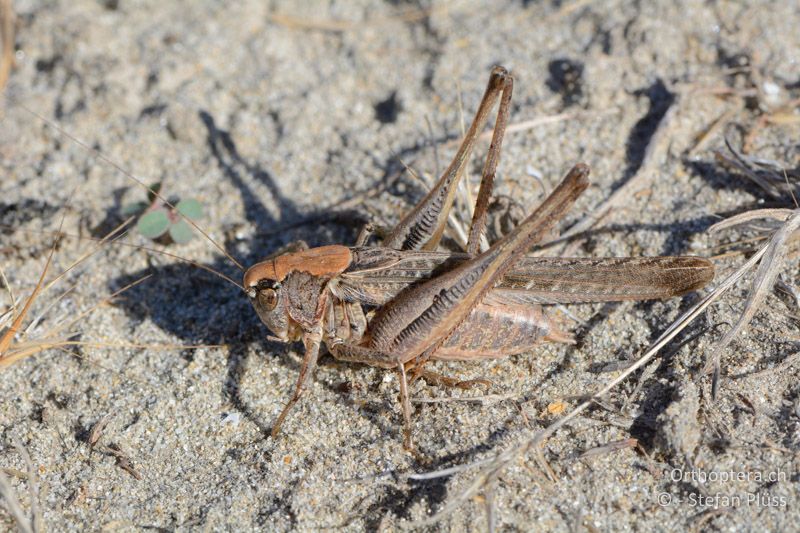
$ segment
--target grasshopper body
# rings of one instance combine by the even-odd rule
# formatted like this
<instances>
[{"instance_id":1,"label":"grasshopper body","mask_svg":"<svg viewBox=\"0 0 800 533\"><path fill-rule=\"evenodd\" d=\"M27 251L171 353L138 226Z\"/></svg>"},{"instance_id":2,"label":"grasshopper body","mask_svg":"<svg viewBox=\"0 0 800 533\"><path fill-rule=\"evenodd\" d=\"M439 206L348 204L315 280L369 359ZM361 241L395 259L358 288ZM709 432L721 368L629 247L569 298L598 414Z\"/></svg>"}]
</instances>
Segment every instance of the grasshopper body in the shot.
<instances>
[{"instance_id":1,"label":"grasshopper body","mask_svg":"<svg viewBox=\"0 0 800 533\"><path fill-rule=\"evenodd\" d=\"M364 232L354 248L339 245L300 249L257 264L247 270L243 284L260 318L280 341L303 341L306 351L295 392L272 428L275 436L288 412L300 396L315 367L322 342L337 359L399 370L401 377L401 398L406 425L406 446L410 447L410 407L407 391L406 371L413 368L418 375L427 360L467 360L523 353L542 340L571 341L544 312L544 304L649 299L672 297L701 287L713 278L713 265L705 259L692 257L618 258L595 259L526 257L524 253L548 233L588 185L589 168L582 164L576 165L547 199L517 227L482 253L478 251L507 120L513 82L505 69L496 66L474 120L452 163L424 199L396 225L380 246L365 246L368 234ZM469 235L466 253L436 252L457 186L477 137L498 97L500 105Z\"/></svg>"}]
</instances>

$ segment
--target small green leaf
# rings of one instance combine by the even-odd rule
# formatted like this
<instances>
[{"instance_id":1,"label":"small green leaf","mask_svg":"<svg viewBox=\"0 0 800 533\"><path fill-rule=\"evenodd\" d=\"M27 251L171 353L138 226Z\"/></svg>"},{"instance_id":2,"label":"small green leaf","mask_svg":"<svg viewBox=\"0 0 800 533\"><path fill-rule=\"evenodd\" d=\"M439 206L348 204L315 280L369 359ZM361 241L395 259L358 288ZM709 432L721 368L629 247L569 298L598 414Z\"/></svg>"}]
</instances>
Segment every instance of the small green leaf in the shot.
<instances>
[{"instance_id":1,"label":"small green leaf","mask_svg":"<svg viewBox=\"0 0 800 533\"><path fill-rule=\"evenodd\" d=\"M141 235L151 239L156 239L165 233L168 229L170 225L169 219L166 211L162 209L156 209L145 214L140 218L137 224L137 227Z\"/></svg>"},{"instance_id":2,"label":"small green leaf","mask_svg":"<svg viewBox=\"0 0 800 533\"><path fill-rule=\"evenodd\" d=\"M148 204L142 201L138 202L134 202L129 204L124 205L121 209L122 216L127 217L135 215L144 211L148 206Z\"/></svg>"},{"instance_id":3,"label":"small green leaf","mask_svg":"<svg viewBox=\"0 0 800 533\"><path fill-rule=\"evenodd\" d=\"M193 198L188 198L180 201L176 206L176 210L186 217L194 221L203 217L203 207L200 201Z\"/></svg>"},{"instance_id":4,"label":"small green leaf","mask_svg":"<svg viewBox=\"0 0 800 533\"><path fill-rule=\"evenodd\" d=\"M176 244L184 244L190 241L193 236L193 230L185 220L179 220L169 226L169 235Z\"/></svg>"},{"instance_id":5,"label":"small green leaf","mask_svg":"<svg viewBox=\"0 0 800 533\"><path fill-rule=\"evenodd\" d=\"M148 205L152 204L158 197L158 193L159 193L162 187L162 182L157 182L150 185L148 192Z\"/></svg>"}]
</instances>

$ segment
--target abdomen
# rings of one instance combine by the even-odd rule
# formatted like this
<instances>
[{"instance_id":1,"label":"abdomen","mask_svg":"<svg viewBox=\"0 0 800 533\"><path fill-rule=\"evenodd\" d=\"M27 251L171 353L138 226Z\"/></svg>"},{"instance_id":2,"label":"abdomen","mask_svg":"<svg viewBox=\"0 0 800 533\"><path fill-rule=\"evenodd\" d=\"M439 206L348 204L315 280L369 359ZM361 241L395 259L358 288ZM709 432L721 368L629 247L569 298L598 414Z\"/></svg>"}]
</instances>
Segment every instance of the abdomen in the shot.
<instances>
[{"instance_id":1,"label":"abdomen","mask_svg":"<svg viewBox=\"0 0 800 533\"><path fill-rule=\"evenodd\" d=\"M552 319L547 316L540 305L522 304L497 301L489 295L482 303L475 307L465 320L456 328L431 358L441 360L465 360L503 357L528 351L541 341L574 342L570 336L559 329Z\"/></svg>"}]
</instances>

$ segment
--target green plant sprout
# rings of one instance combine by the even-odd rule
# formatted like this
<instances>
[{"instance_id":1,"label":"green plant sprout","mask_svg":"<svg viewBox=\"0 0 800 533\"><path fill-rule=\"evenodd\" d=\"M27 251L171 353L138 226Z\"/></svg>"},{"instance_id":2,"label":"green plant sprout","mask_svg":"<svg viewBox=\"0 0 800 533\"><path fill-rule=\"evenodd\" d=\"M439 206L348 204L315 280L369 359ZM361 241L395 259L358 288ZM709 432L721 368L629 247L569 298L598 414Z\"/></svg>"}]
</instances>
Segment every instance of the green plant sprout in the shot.
<instances>
[{"instance_id":1,"label":"green plant sprout","mask_svg":"<svg viewBox=\"0 0 800 533\"><path fill-rule=\"evenodd\" d=\"M122 209L122 216L135 216L140 215L137 224L137 229L142 236L154 240L159 239L167 235L171 241L177 244L185 244L191 240L194 233L191 226L183 217L187 218L193 221L199 220L203 215L203 207L201 202L193 198L188 198L177 201L172 208L160 201L157 195L163 185L159 182L151 186L147 196L147 201L140 201L125 205Z\"/></svg>"}]
</instances>

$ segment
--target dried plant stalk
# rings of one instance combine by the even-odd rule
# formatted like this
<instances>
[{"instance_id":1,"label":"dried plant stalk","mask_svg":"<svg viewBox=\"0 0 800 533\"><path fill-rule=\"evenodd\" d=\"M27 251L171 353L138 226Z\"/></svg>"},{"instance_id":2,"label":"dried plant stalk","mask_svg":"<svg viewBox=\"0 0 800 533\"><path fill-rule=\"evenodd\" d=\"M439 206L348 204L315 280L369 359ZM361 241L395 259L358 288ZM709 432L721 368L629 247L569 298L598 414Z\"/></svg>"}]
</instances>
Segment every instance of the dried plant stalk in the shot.
<instances>
[{"instance_id":1,"label":"dried plant stalk","mask_svg":"<svg viewBox=\"0 0 800 533\"><path fill-rule=\"evenodd\" d=\"M14 35L15 17L11 0L0 0L0 48L1 52L0 57L0 91L6 86L12 69L14 65L14 45L15 39Z\"/></svg>"},{"instance_id":2,"label":"dried plant stalk","mask_svg":"<svg viewBox=\"0 0 800 533\"><path fill-rule=\"evenodd\" d=\"M713 372L712 396L716 397L719 385L721 355L736 335L746 326L763 303L768 293L772 290L778 275L782 270L787 248L787 243L800 227L800 209L795 210L772 210L768 213L761 212L761 217L766 216L779 220L784 217L785 222L772 236L767 244L762 247L763 255L753 283L744 306L744 310L734 325L723 337L717 345L705 368L705 372ZM757 211L733 217L735 223L754 219L759 216Z\"/></svg>"},{"instance_id":3,"label":"dried plant stalk","mask_svg":"<svg viewBox=\"0 0 800 533\"><path fill-rule=\"evenodd\" d=\"M25 533L35 533L43 531L43 521L39 499L39 484L37 470L28 453L16 437L13 437L13 445L22 458L27 470L28 491L30 496L31 504L30 515L26 514L10 482L4 473L0 470L0 497L5 501L7 510L16 523L18 529Z\"/></svg>"}]
</instances>

